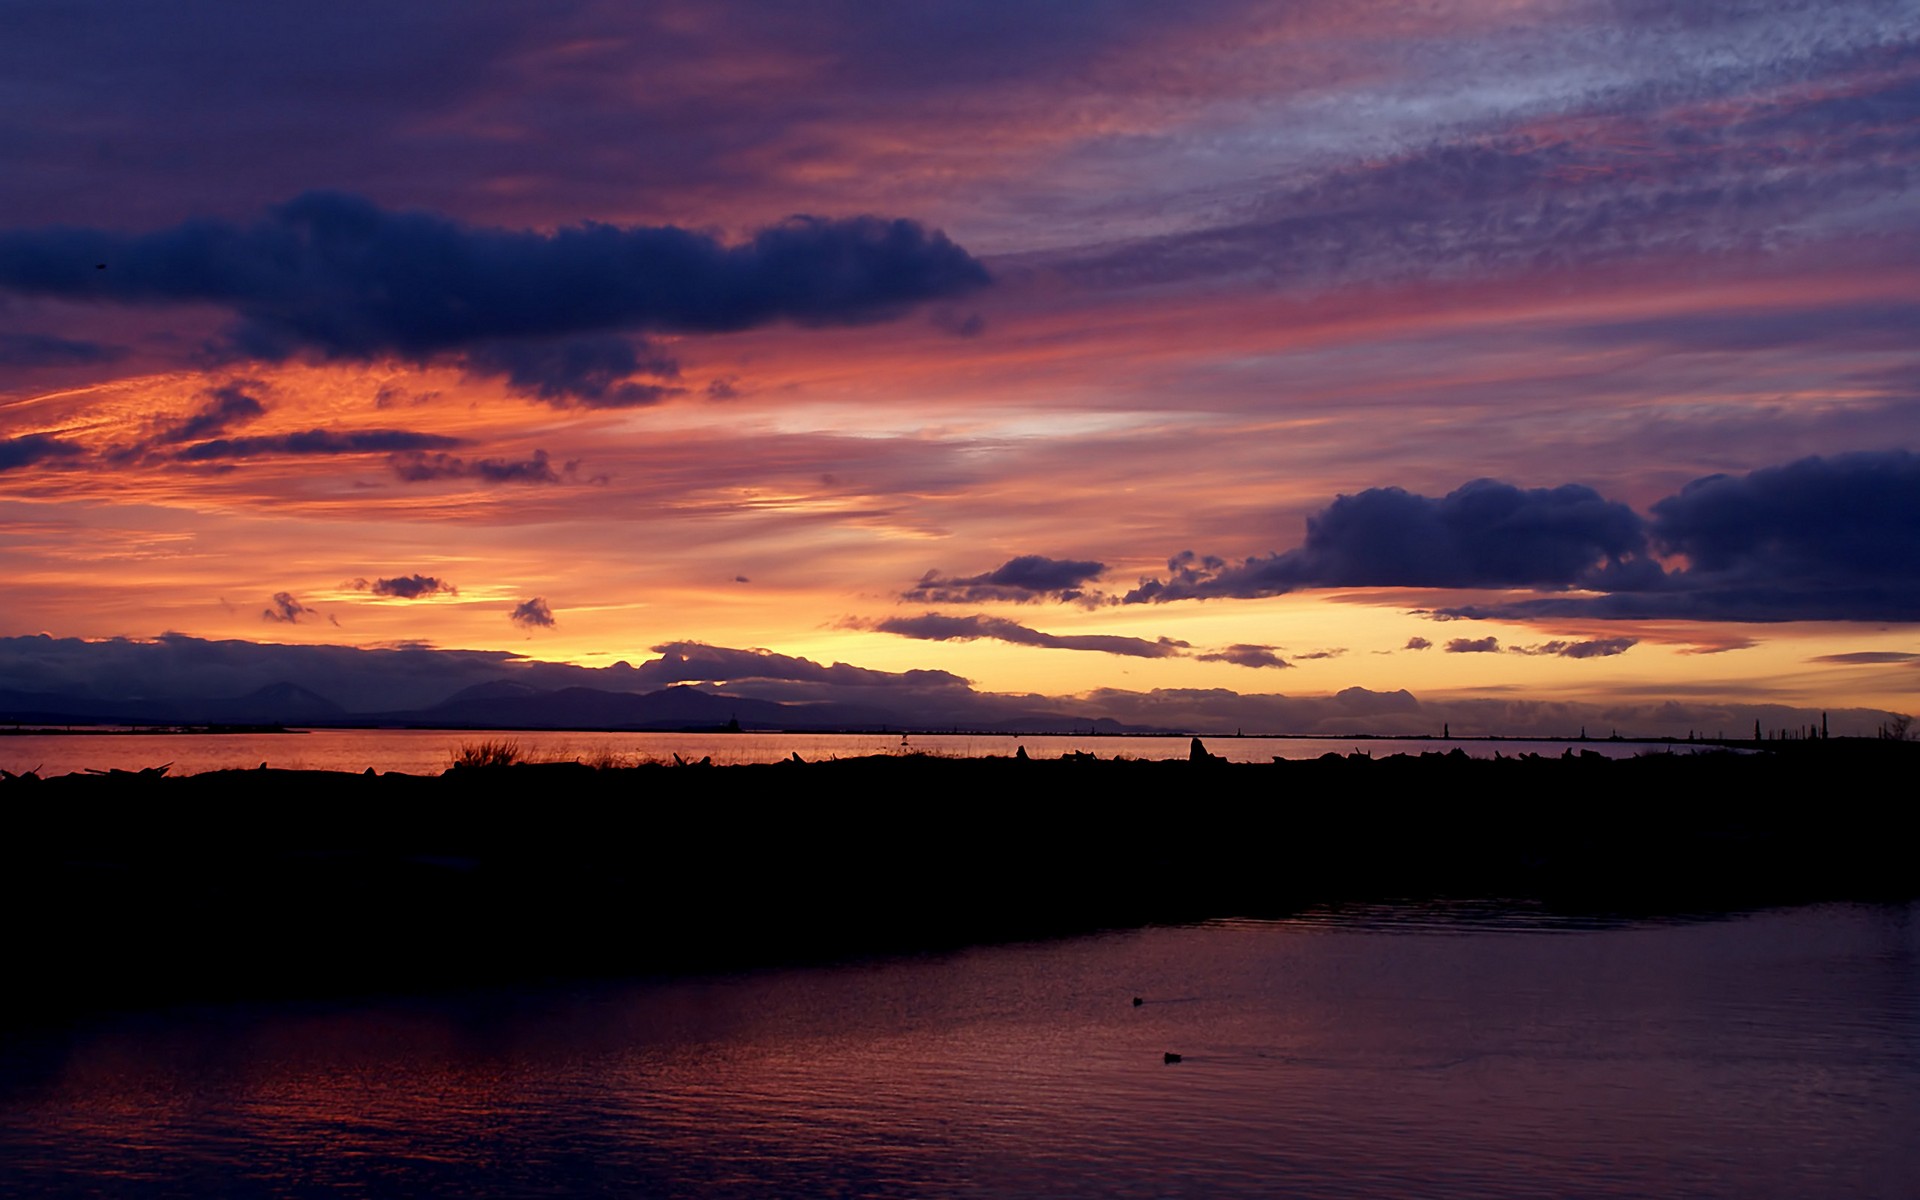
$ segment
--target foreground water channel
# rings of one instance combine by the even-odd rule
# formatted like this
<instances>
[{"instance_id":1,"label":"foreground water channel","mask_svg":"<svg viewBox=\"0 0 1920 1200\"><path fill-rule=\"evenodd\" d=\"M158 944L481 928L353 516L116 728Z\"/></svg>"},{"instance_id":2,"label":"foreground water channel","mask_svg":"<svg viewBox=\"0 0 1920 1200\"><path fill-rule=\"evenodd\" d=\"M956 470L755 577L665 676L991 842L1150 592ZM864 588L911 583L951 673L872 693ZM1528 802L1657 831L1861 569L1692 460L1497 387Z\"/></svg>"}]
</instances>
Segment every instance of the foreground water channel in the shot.
<instances>
[{"instance_id":1,"label":"foreground water channel","mask_svg":"<svg viewBox=\"0 0 1920 1200\"><path fill-rule=\"evenodd\" d=\"M0 736L0 768L49 776L93 770L137 770L164 765L175 775L267 765L277 769L435 773L445 770L463 747L486 742L509 742L520 756L535 761L580 761L617 765L709 758L717 765L778 762L796 753L808 761L869 755L916 753L955 757L1012 756L1022 749L1036 758L1081 753L1141 759L1186 758L1189 738L1150 736L1057 736L974 734L607 733L603 732L319 729L272 733L31 733ZM1476 757L1590 751L1616 758L1689 746L1605 740L1587 741L1225 737L1205 739L1208 751L1236 762L1260 762L1362 752L1380 756L1461 750Z\"/></svg>"},{"instance_id":2,"label":"foreground water channel","mask_svg":"<svg viewBox=\"0 0 1920 1200\"><path fill-rule=\"evenodd\" d=\"M167 1010L7 1035L0 1071L0 1190L10 1196L786 1196L1819 1197L1909 1197L1920 1166L1920 905L1833 905L1704 917L1573 920L1526 907L1458 905L1324 910L1281 921L1229 921L800 969L364 1001Z\"/></svg>"}]
</instances>

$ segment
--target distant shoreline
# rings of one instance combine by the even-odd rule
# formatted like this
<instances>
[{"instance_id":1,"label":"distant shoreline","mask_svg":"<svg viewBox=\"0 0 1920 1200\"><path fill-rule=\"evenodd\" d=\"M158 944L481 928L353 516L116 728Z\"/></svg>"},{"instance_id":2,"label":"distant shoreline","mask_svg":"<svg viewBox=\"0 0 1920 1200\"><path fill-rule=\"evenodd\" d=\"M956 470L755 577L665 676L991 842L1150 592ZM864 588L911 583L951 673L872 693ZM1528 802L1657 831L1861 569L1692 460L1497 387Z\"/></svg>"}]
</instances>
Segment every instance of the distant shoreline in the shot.
<instances>
[{"instance_id":1,"label":"distant shoreline","mask_svg":"<svg viewBox=\"0 0 1920 1200\"><path fill-rule=\"evenodd\" d=\"M853 728L841 729L732 729L710 726L659 728L357 724L255 725L190 724L176 725L36 725L25 723L0 727L0 736L227 736L239 734L305 734L317 731L340 732L443 732L452 734L713 735L824 737L836 736L1153 739L1200 737L1205 740L1398 741L1485 743L1524 742L1604 743L1739 748L1776 744L1770 740L1757 743L1751 738L1689 738L1670 735L1500 734L1461 734L1353 732L1315 733L1224 732L1186 729L1122 732L1039 730Z\"/></svg>"},{"instance_id":2,"label":"distant shoreline","mask_svg":"<svg viewBox=\"0 0 1920 1200\"><path fill-rule=\"evenodd\" d=\"M22 724L0 729L0 737L15 736L226 736L240 734L303 734L309 731L307 727L290 727L279 725L190 725L177 726L159 725L77 726L41 727Z\"/></svg>"}]
</instances>

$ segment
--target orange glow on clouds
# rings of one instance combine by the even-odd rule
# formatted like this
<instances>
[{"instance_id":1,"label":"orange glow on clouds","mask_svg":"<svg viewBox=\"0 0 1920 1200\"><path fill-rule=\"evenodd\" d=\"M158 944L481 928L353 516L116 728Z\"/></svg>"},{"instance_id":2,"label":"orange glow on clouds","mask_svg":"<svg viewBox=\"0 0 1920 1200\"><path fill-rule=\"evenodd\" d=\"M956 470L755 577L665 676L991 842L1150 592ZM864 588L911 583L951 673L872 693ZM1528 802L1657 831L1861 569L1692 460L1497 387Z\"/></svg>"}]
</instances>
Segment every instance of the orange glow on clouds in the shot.
<instances>
[{"instance_id":1,"label":"orange glow on clouds","mask_svg":"<svg viewBox=\"0 0 1920 1200\"><path fill-rule=\"evenodd\" d=\"M1911 708L1920 671L1835 656L1916 651L1909 623L1432 617L1465 591L1305 586L1282 596L1128 605L1111 602L1188 550L1234 562L1292 550L1335 496L1391 486L1434 498L1482 477L1533 489L1581 484L1642 514L1695 479L1833 455L1920 448L1911 302L1920 273L1906 179L1920 147L1888 114L1916 74L1908 43L1831 14L1818 28L1867 67L1799 57L1812 19L1785 12L1651 27L1551 4L1485 2L1354 15L1349 5L1237 6L1092 19L1069 5L1046 23L922 28L912 13L854 28L727 4L584 9L557 28L525 27L430 103L372 93L358 100L399 149L343 146L316 167L200 114L181 118L234 166L130 175L75 160L23 163L0 237L55 228L169 229L188 219L241 221L321 183L481 229L650 223L745 236L792 213L902 215L945 230L995 277L992 287L833 319L587 328L673 362L635 380L665 389L658 403L603 407L559 393L542 399L436 345L409 359L318 340L252 359L207 351L233 314L217 303L0 292L0 635L195 637L371 646L414 641L603 666L681 639L899 670L948 669L994 691L1081 694L1100 687L1609 697L1690 691ZM926 604L901 595L928 571L972 577L1025 555L1105 563L1094 602ZM929 641L876 631L877 621L929 612L1010 620L1045 635L1185 641L1190 652L1146 658L997 641ZM165 133L106 97L63 93L72 127ZM1580 658L1510 648L1632 638L1625 652ZM312 129L311 101L272 91L278 130ZM1252 667L1202 656L1229 647L1267 647L1291 667ZM421 576L446 585L414 598L376 594L375 582ZM553 610L552 627L515 625L507 614L537 596ZM1500 652L1447 652L1447 642L1491 637ZM93 209L96 194L131 196L126 212Z\"/></svg>"}]
</instances>

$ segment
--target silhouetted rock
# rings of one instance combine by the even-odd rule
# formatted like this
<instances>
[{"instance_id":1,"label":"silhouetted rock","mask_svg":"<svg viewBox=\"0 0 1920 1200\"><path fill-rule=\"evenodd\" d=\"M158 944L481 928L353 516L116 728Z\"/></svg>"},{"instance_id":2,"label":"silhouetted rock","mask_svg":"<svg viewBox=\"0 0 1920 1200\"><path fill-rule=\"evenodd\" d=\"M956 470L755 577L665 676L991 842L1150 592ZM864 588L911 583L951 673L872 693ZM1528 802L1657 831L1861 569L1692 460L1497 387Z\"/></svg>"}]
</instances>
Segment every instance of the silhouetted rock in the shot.
<instances>
[{"instance_id":1,"label":"silhouetted rock","mask_svg":"<svg viewBox=\"0 0 1920 1200\"><path fill-rule=\"evenodd\" d=\"M1196 736L1191 739L1189 750L1189 763L1224 763L1228 761L1225 757L1211 754L1205 747L1200 738Z\"/></svg>"}]
</instances>

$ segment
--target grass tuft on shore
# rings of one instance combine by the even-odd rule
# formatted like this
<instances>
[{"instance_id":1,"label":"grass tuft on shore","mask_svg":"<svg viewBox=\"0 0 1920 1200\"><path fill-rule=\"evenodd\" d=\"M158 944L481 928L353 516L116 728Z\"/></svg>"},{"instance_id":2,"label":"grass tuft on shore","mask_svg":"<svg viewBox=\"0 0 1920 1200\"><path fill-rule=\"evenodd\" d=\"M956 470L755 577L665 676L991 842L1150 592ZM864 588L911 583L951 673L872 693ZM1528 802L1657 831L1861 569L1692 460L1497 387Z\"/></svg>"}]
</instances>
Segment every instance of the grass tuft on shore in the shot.
<instances>
[{"instance_id":1,"label":"grass tuft on shore","mask_svg":"<svg viewBox=\"0 0 1920 1200\"><path fill-rule=\"evenodd\" d=\"M452 767L476 768L507 767L525 761L518 743L511 740L489 740L462 743L459 748L451 753Z\"/></svg>"}]
</instances>

